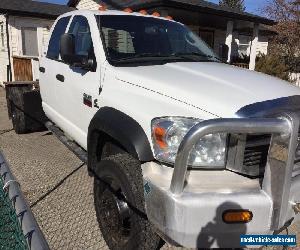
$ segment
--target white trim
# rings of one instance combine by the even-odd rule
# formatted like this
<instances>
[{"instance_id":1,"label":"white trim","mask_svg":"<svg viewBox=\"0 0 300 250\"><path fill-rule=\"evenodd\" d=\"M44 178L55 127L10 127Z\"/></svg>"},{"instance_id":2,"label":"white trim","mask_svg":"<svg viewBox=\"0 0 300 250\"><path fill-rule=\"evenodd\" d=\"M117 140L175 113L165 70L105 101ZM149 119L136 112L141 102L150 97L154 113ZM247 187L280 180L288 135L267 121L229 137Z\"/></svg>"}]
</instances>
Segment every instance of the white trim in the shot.
<instances>
[{"instance_id":1,"label":"white trim","mask_svg":"<svg viewBox=\"0 0 300 250\"><path fill-rule=\"evenodd\" d=\"M259 30L259 24L255 23L257 24L254 24L253 32L253 36L251 44L250 60L249 67L250 70L255 70L256 61L257 49L258 42Z\"/></svg>"},{"instance_id":2,"label":"white trim","mask_svg":"<svg viewBox=\"0 0 300 250\"><path fill-rule=\"evenodd\" d=\"M228 21L227 24L226 39L225 43L229 48L228 53L228 57L227 62L230 63L231 59L232 48L233 34L233 21Z\"/></svg>"}]
</instances>

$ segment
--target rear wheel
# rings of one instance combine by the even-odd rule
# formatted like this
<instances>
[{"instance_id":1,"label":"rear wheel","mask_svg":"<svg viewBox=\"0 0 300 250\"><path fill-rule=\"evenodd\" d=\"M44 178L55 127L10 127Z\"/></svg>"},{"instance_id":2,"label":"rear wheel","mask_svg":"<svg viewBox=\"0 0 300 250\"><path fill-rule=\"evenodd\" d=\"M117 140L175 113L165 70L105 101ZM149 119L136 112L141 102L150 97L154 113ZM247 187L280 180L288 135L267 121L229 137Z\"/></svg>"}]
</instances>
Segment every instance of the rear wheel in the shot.
<instances>
[{"instance_id":1,"label":"rear wheel","mask_svg":"<svg viewBox=\"0 0 300 250\"><path fill-rule=\"evenodd\" d=\"M143 181L140 163L128 154L117 154L106 158L100 162L96 169L96 175L94 183L94 198L97 218L101 231L106 242L110 249L123 249L127 250L136 249L142 249L149 250L157 249L161 246L161 242L160 238L153 230L145 215L145 209L143 189Z\"/></svg>"}]
</instances>

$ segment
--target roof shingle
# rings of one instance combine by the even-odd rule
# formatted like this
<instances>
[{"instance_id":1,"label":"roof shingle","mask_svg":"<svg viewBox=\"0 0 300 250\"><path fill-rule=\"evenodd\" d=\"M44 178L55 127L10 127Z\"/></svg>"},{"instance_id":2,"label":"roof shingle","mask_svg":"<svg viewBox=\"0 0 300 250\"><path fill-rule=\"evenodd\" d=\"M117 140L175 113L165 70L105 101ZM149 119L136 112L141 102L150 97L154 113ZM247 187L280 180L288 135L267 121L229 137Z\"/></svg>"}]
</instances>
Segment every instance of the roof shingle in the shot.
<instances>
[{"instance_id":1,"label":"roof shingle","mask_svg":"<svg viewBox=\"0 0 300 250\"><path fill-rule=\"evenodd\" d=\"M189 8L191 10L210 13L214 14L221 15L231 18L235 18L243 20L247 20L261 23L265 24L270 25L274 24L274 21L263 17L245 12L243 12L236 10L203 0L93 0L99 2L103 2L109 7L120 9L127 7L130 7L134 9L138 9L150 7L167 6L178 6L178 8L185 7ZM69 6L75 7L80 0L69 0L68 5Z\"/></svg>"},{"instance_id":2,"label":"roof shingle","mask_svg":"<svg viewBox=\"0 0 300 250\"><path fill-rule=\"evenodd\" d=\"M67 12L74 10L74 8L64 5L54 4L34 1L28 0L0 0L0 13L6 13L18 15L23 15L37 17L51 18L55 18L60 15Z\"/></svg>"}]
</instances>

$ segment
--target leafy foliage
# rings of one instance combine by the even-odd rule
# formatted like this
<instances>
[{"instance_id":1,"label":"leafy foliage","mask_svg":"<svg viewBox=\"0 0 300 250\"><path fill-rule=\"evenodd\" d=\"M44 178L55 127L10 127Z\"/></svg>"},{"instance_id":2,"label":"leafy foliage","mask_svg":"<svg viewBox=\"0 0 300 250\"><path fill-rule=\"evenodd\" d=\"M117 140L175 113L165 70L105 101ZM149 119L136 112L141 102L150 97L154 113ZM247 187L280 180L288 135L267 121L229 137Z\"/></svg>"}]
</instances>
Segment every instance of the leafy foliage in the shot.
<instances>
[{"instance_id":1,"label":"leafy foliage","mask_svg":"<svg viewBox=\"0 0 300 250\"><path fill-rule=\"evenodd\" d=\"M300 12L300 0L269 0L267 4L263 10L263 13L269 17L277 21L277 24L273 28L277 35L272 38L270 49L270 53L277 54L284 58L285 63L288 67L290 72L300 72Z\"/></svg>"},{"instance_id":2,"label":"leafy foliage","mask_svg":"<svg viewBox=\"0 0 300 250\"><path fill-rule=\"evenodd\" d=\"M228 7L233 9L238 10L243 12L246 9L245 6L244 0L219 0L219 5Z\"/></svg>"},{"instance_id":3,"label":"leafy foliage","mask_svg":"<svg viewBox=\"0 0 300 250\"><path fill-rule=\"evenodd\" d=\"M282 57L281 57L277 54L271 54L265 55L261 54L257 57L256 66L256 71L257 71L270 75L280 78L284 80L289 80L288 69L287 64L286 66L285 62Z\"/></svg>"}]
</instances>

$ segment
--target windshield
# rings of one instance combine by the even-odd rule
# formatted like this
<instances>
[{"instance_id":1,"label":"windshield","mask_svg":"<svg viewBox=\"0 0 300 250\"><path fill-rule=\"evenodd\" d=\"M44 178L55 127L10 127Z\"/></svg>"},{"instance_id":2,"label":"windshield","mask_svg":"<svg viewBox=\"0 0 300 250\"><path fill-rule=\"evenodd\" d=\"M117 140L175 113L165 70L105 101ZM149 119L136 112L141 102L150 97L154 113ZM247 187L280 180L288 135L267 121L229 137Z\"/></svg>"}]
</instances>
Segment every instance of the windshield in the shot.
<instances>
[{"instance_id":1,"label":"windshield","mask_svg":"<svg viewBox=\"0 0 300 250\"><path fill-rule=\"evenodd\" d=\"M99 25L109 61L116 64L121 63L153 62L186 61L207 61L218 62L220 61L207 44L185 26L176 22L150 17L133 16L123 15L103 15L97 16Z\"/></svg>"}]
</instances>

